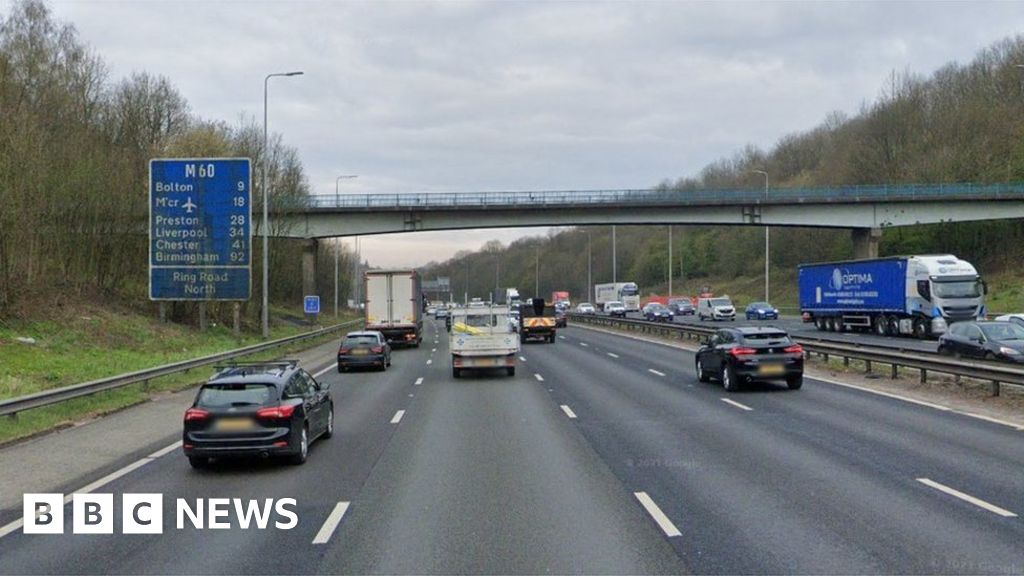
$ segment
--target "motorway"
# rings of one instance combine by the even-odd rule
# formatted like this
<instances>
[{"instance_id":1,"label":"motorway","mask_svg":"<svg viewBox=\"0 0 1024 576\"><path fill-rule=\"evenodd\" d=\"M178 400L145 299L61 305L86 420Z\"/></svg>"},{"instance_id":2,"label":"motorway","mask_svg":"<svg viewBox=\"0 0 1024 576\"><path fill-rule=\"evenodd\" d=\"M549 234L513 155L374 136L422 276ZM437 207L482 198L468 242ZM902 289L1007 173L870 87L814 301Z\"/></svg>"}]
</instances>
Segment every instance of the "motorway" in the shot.
<instances>
[{"instance_id":1,"label":"motorway","mask_svg":"<svg viewBox=\"0 0 1024 576\"><path fill-rule=\"evenodd\" d=\"M782 315L778 320L750 321L744 319L742 309L739 309L736 322L700 320L695 316L677 316L672 319L674 323L708 327L736 325L769 325L781 328L796 338L817 339L824 341L866 345L915 351L937 353L937 340L919 340L905 336L891 337L881 336L868 332L851 331L838 333L817 330L812 323L804 323L799 316L790 316ZM631 319L644 320L643 314L637 312L630 312L626 316Z\"/></svg>"},{"instance_id":2,"label":"motorway","mask_svg":"<svg viewBox=\"0 0 1024 576\"><path fill-rule=\"evenodd\" d=\"M311 447L309 462L299 467L266 462L233 462L196 472L174 448L94 490L98 492L165 494L165 532L161 535L71 535L69 524L64 535L25 535L16 530L0 538L0 573L168 573L172 574L389 573L1021 573L1024 569L1024 454L1022 430L809 378L798 392L781 385L755 385L728 396L718 385L697 383L690 351L580 327L561 330L557 344L525 344L516 377L489 375L451 378L444 326L428 320L422 348L396 351L389 371L339 374L332 368L333 343L318 348L307 368L332 384L336 410L336 435ZM297 498L298 527L287 530L227 530L174 529L174 498ZM11 522L21 511L2 510L0 522Z\"/></svg>"}]
</instances>

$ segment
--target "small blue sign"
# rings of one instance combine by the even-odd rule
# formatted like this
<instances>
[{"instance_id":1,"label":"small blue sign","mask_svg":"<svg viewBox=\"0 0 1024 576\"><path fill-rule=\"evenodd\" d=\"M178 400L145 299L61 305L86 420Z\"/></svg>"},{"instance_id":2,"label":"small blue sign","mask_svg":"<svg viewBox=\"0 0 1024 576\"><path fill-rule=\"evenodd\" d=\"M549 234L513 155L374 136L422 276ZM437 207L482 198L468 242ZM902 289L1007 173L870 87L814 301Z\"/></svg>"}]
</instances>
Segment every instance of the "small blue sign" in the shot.
<instances>
[{"instance_id":1,"label":"small blue sign","mask_svg":"<svg viewBox=\"0 0 1024 576\"><path fill-rule=\"evenodd\" d=\"M320 297L316 295L304 296L304 312L307 314L320 314Z\"/></svg>"},{"instance_id":2,"label":"small blue sign","mask_svg":"<svg viewBox=\"0 0 1024 576\"><path fill-rule=\"evenodd\" d=\"M197 158L193 159L154 159L150 161L150 300L248 300L251 296L251 173L250 160L246 158Z\"/></svg>"}]
</instances>

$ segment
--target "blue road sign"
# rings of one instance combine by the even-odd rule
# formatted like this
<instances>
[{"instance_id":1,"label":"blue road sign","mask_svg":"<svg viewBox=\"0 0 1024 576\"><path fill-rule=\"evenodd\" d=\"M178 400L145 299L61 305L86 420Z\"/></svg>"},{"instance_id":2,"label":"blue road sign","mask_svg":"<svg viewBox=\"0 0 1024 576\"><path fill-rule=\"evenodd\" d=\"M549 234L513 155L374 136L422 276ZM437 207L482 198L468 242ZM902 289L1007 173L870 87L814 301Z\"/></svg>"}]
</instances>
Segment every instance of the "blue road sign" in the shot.
<instances>
[{"instance_id":1,"label":"blue road sign","mask_svg":"<svg viewBox=\"0 0 1024 576\"><path fill-rule=\"evenodd\" d=\"M251 175L250 160L246 158L216 159L197 158L193 159L154 159L150 161L150 300L248 300L251 295Z\"/></svg>"},{"instance_id":2,"label":"blue road sign","mask_svg":"<svg viewBox=\"0 0 1024 576\"><path fill-rule=\"evenodd\" d=\"M311 296L304 296L304 312L307 314L320 314L320 300L319 296L313 295Z\"/></svg>"}]
</instances>

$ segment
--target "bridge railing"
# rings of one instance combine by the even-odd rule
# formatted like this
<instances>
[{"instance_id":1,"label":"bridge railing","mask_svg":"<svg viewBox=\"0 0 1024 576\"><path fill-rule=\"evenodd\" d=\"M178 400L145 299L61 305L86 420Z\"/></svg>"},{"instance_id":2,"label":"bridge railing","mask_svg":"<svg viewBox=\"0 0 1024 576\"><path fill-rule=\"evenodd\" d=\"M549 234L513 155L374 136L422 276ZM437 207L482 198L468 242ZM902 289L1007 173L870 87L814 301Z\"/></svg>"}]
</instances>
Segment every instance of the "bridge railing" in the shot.
<instances>
[{"instance_id":1,"label":"bridge railing","mask_svg":"<svg viewBox=\"0 0 1024 576\"><path fill-rule=\"evenodd\" d=\"M593 205L623 206L654 205L774 204L846 202L852 200L879 201L906 201L959 198L1024 199L1024 183L941 183L937 184L894 184L827 187L775 188L766 192L762 189L726 189L686 191L651 189L556 191L526 191L463 193L351 194L313 196L310 200L310 208L366 209L419 209L529 207Z\"/></svg>"}]
</instances>

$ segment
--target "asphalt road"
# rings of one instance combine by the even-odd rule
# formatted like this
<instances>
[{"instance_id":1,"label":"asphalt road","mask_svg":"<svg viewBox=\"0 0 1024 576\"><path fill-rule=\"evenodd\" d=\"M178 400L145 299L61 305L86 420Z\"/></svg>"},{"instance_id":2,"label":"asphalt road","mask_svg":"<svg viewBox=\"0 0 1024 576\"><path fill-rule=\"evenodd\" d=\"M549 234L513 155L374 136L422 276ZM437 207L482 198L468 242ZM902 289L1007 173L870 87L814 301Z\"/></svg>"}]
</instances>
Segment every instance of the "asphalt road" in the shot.
<instances>
[{"instance_id":1,"label":"asphalt road","mask_svg":"<svg viewBox=\"0 0 1024 576\"><path fill-rule=\"evenodd\" d=\"M102 493L164 493L166 512L163 535L70 535L41 536L12 533L0 539L0 573L169 573L173 574L276 573L1021 573L1024 569L1024 524L1015 514L1024 513L1024 445L1020 430L811 379L798 392L774 385L751 386L735 395L695 380L691 352L577 327L562 330L556 344L527 344L515 378L498 374L451 379L443 327L430 322L421 349L395 351L393 367L385 373L323 373L335 396L336 436L314 444L303 467L256 461L221 465L201 472L192 470L178 450L162 456L98 489ZM203 530L174 528L174 498L296 498L299 523L295 530L240 530ZM349 504L336 528L314 545L339 502ZM329 368L331 349L325 346L323 360L309 369Z\"/></svg>"}]
</instances>

